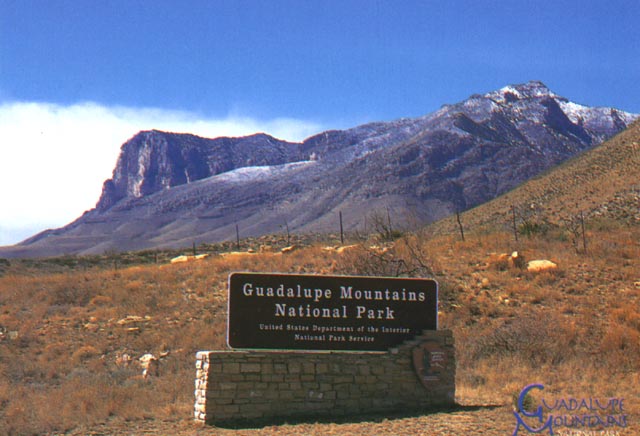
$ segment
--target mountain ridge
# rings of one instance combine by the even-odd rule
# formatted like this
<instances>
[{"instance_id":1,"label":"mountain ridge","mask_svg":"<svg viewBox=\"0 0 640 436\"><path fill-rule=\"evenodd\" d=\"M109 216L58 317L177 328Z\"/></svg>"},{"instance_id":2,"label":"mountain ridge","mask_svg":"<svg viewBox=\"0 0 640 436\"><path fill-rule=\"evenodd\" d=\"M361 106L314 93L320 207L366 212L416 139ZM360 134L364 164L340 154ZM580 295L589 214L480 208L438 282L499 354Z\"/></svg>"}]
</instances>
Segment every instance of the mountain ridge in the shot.
<instances>
[{"instance_id":1,"label":"mountain ridge","mask_svg":"<svg viewBox=\"0 0 640 436\"><path fill-rule=\"evenodd\" d=\"M573 102L552 92L541 82L533 81L518 85L512 85L450 105L422 117L364 124L350 129L322 132L298 143L283 141L264 134L235 138L201 138L194 135L151 131L141 132L123 144L112 178L105 182L102 194L95 208L63 228L46 231L18 244L13 251L1 250L0 255L52 255L65 253L82 254L161 247L190 246L194 241L211 242L235 238L237 225L245 236L279 232L284 224L296 232L328 232L337 229L337 212L343 212L345 228L352 231L365 229L368 216L385 210L393 216L394 223L431 223L456 211L472 208L514 188L524 181L588 149L624 129L638 116L611 108L590 108Z\"/></svg>"},{"instance_id":2,"label":"mountain ridge","mask_svg":"<svg viewBox=\"0 0 640 436\"><path fill-rule=\"evenodd\" d=\"M535 223L554 226L567 229L581 216L585 221L603 219L618 225L640 225L640 134L640 119L633 122L628 128L596 147L566 161L556 167L533 178L514 189L495 199L464 212L461 217L466 227L476 229L493 229L500 228L512 230L513 208L516 208L517 222L522 223L523 217ZM457 231L458 223L451 217L430 225L430 230L436 233L449 233Z\"/></svg>"}]
</instances>

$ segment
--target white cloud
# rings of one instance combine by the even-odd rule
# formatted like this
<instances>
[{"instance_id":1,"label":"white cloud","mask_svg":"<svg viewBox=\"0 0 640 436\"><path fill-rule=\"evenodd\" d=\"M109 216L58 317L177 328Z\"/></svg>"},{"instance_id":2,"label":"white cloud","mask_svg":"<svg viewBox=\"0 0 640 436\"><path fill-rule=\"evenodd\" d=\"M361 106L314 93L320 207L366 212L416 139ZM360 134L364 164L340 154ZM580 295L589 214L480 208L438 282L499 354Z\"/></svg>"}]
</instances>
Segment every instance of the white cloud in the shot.
<instances>
[{"instance_id":1,"label":"white cloud","mask_svg":"<svg viewBox=\"0 0 640 436\"><path fill-rule=\"evenodd\" d=\"M14 244L40 230L65 225L95 206L101 191L102 183L112 175L121 144L141 130L157 129L166 131L191 133L206 137L241 136L258 132L265 132L282 139L298 141L322 130L320 125L312 122L287 118L260 120L235 115L220 119L211 119L184 111L173 111L150 108L108 107L93 103L86 103L63 106L53 104L26 102L0 103L0 245Z\"/></svg>"}]
</instances>

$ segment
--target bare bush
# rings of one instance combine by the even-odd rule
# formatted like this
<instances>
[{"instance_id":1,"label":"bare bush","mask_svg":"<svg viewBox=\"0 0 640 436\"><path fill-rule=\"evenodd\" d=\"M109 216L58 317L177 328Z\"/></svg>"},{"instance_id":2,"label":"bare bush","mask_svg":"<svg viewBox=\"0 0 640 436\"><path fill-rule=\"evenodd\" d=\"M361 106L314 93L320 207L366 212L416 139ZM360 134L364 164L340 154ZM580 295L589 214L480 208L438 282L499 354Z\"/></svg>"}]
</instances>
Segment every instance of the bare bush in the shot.
<instances>
[{"instance_id":1,"label":"bare bush","mask_svg":"<svg viewBox=\"0 0 640 436\"><path fill-rule=\"evenodd\" d=\"M379 211L373 212L368 216L368 221L372 227L374 234L382 241L392 241L402 236L404 232L393 228L389 209L387 208L385 212Z\"/></svg>"},{"instance_id":2,"label":"bare bush","mask_svg":"<svg viewBox=\"0 0 640 436\"><path fill-rule=\"evenodd\" d=\"M426 256L421 251L417 244L412 244L406 240L391 247L368 247L362 246L358 249L349 252L342 258L337 267L337 272L342 274L387 277L433 277L433 271L426 261Z\"/></svg>"},{"instance_id":3,"label":"bare bush","mask_svg":"<svg viewBox=\"0 0 640 436\"><path fill-rule=\"evenodd\" d=\"M558 364L573 357L573 351L579 338L574 326L559 317L540 316L540 314L529 314L522 317L508 320L496 328L488 328L470 338L465 350L466 358L470 361L491 357L503 358L508 357L518 357L534 366L538 366L542 364Z\"/></svg>"},{"instance_id":4,"label":"bare bush","mask_svg":"<svg viewBox=\"0 0 640 436\"><path fill-rule=\"evenodd\" d=\"M640 331L636 328L614 322L608 328L603 338L598 352L606 356L609 364L613 364L618 370L627 371L637 371L638 360L640 362Z\"/></svg>"}]
</instances>

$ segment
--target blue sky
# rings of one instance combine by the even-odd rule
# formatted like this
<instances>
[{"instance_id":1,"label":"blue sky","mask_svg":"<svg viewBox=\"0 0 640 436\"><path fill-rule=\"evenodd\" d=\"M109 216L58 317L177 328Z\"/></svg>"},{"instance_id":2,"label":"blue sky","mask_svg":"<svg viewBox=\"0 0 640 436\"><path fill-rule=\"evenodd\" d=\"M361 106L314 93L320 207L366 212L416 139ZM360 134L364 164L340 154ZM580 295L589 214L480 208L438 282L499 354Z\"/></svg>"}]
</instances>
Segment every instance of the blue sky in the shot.
<instances>
[{"instance_id":1,"label":"blue sky","mask_svg":"<svg viewBox=\"0 0 640 436\"><path fill-rule=\"evenodd\" d=\"M3 100L40 101L69 104L87 100L109 105L181 109L219 118L233 112L258 118L291 117L338 124L375 119L383 120L426 114L446 102L455 102L474 94L533 79L541 80L557 92L586 104L619 106L624 109L640 111L640 98L632 92L640 71L640 32L636 26L640 15L640 2L634 1L394 1L214 1L178 1L2 0L0 55L2 71L0 90Z\"/></svg>"},{"instance_id":2,"label":"blue sky","mask_svg":"<svg viewBox=\"0 0 640 436\"><path fill-rule=\"evenodd\" d=\"M41 229L64 225L95 205L104 179L110 177L120 145L139 130L153 128L196 133L205 136L240 135L262 130L285 139L299 140L325 129L350 127L361 123L424 115L450 103L516 83L541 79L555 92L581 104L613 107L640 113L640 1L578 1L446 1L295 1L37 0L0 0L0 204L0 245L15 242Z\"/></svg>"}]
</instances>

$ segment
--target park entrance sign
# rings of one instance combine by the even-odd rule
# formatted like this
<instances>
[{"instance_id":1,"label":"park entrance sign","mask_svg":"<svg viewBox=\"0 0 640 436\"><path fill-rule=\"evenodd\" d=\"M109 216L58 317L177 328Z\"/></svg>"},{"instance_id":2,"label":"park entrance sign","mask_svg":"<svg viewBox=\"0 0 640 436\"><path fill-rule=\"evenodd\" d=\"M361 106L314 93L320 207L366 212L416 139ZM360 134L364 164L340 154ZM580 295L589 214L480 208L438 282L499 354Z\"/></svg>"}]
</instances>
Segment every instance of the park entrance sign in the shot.
<instances>
[{"instance_id":1,"label":"park entrance sign","mask_svg":"<svg viewBox=\"0 0 640 436\"><path fill-rule=\"evenodd\" d=\"M229 278L227 341L232 350L202 351L196 354L196 371L194 417L199 422L222 424L282 422L288 420L351 415L423 412L433 407L449 407L455 405L455 343L451 330L437 330L438 287L435 280L340 276L242 273L232 273Z\"/></svg>"},{"instance_id":2,"label":"park entrance sign","mask_svg":"<svg viewBox=\"0 0 640 436\"><path fill-rule=\"evenodd\" d=\"M230 348L247 349L354 351L386 351L420 334L425 330L437 330L438 287L436 280L426 279L305 275L242 273L232 273L229 277L229 284L227 340Z\"/></svg>"}]
</instances>

